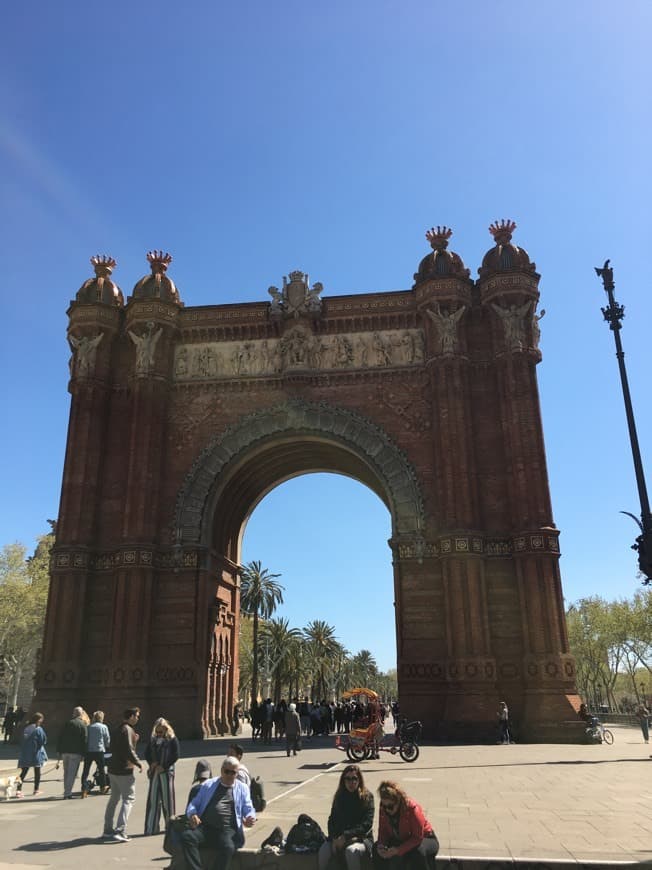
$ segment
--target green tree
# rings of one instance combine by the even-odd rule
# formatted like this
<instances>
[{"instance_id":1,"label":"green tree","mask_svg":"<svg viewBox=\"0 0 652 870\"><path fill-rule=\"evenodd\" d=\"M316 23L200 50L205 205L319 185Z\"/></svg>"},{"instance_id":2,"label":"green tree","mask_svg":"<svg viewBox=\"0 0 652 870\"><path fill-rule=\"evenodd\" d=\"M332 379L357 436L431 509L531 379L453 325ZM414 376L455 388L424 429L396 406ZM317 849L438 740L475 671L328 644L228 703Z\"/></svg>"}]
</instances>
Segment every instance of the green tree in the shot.
<instances>
[{"instance_id":1,"label":"green tree","mask_svg":"<svg viewBox=\"0 0 652 870\"><path fill-rule=\"evenodd\" d=\"M369 650L364 649L353 656L352 663L352 677L357 686L373 688L378 674L378 670L376 660Z\"/></svg>"},{"instance_id":2,"label":"green tree","mask_svg":"<svg viewBox=\"0 0 652 870\"><path fill-rule=\"evenodd\" d=\"M273 699L276 705L285 693L282 689L287 688L287 695L291 693L291 681L293 660L295 659L297 642L302 638L299 629L289 627L288 619L280 618L264 623L260 631L261 649L266 665L266 677L273 681Z\"/></svg>"},{"instance_id":3,"label":"green tree","mask_svg":"<svg viewBox=\"0 0 652 870\"><path fill-rule=\"evenodd\" d=\"M244 566L241 576L241 610L245 613L252 616L253 624L253 633L252 642L253 654L251 688L251 699L252 703L256 701L258 696L259 674L259 622L261 618L268 619L274 612L278 604L283 602L283 595L284 587L275 581L281 574L272 574L264 567L260 561L253 561Z\"/></svg>"},{"instance_id":4,"label":"green tree","mask_svg":"<svg viewBox=\"0 0 652 870\"><path fill-rule=\"evenodd\" d=\"M313 700L318 700L326 698L327 692L326 674L331 670L332 659L336 656L340 645L336 639L334 628L323 620L313 620L303 629L303 636L307 643L311 662L313 676L312 685Z\"/></svg>"},{"instance_id":5,"label":"green tree","mask_svg":"<svg viewBox=\"0 0 652 870\"><path fill-rule=\"evenodd\" d=\"M0 684L6 695L8 705L15 705L21 684L26 677L32 680L37 666L38 654L41 646L49 582L49 555L54 542L54 533L39 536L33 556L26 557L26 548L18 543L6 545L0 553L0 661L2 665Z\"/></svg>"}]
</instances>

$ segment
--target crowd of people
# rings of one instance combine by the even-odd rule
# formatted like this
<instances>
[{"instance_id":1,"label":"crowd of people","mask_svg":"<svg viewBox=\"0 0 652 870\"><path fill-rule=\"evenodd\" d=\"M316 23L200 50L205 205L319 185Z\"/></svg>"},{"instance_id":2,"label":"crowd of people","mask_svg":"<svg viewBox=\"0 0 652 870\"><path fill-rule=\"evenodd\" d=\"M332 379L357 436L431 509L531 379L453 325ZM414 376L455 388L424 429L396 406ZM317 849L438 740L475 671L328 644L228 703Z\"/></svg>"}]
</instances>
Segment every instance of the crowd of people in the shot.
<instances>
[{"instance_id":1,"label":"crowd of people","mask_svg":"<svg viewBox=\"0 0 652 870\"><path fill-rule=\"evenodd\" d=\"M95 711L91 718L82 707L76 707L60 731L56 747L58 764L63 766L63 800L72 800L77 777L81 766L80 798L84 799L96 784L101 794L109 794L104 819L103 838L128 842L127 823L136 795L135 772L145 769L137 751L138 735L135 728L140 718L140 710L136 707L125 709L122 722L112 733L105 723L103 711ZM144 750L144 760L147 767L148 787L144 834L157 834L161 829L161 818L164 824L176 813L174 779L175 765L179 757L179 742L170 723L165 718L156 718ZM43 795L40 788L42 767L48 762L47 741L43 713L35 712L22 734L18 765L20 772L16 797L23 797L23 787L30 769L34 771L34 798ZM88 778L95 764L93 779Z\"/></svg>"},{"instance_id":2,"label":"crowd of people","mask_svg":"<svg viewBox=\"0 0 652 870\"><path fill-rule=\"evenodd\" d=\"M244 830L256 824L256 813L251 793L252 777L242 761L243 747L234 741L221 764L219 775L213 776L209 760L199 760L182 817L176 817L175 765L180 755L180 746L171 722L159 717L153 724L143 751L138 753L140 709L136 707L126 709L118 727L110 730L100 709L89 716L82 707L75 707L59 734L56 746L57 766L63 765L63 799L72 800L81 767L80 798L84 798L96 785L100 794L107 794L102 839L128 843L127 824L136 796L136 774L146 769L148 780L144 835L154 835L175 825L177 832L172 848L182 854L188 870L202 868L200 849L213 849L219 870L228 870L233 855L244 843ZM374 795L366 788L360 766L350 764L343 769L328 820L328 834L318 854L319 870L324 870L331 860L341 860L348 870L360 870L360 860L366 853L378 868L424 870L430 867L438 850L437 838L421 807L408 797L397 784L386 780L380 784L378 835L373 839ZM328 717L339 705L318 704L305 707L293 702L283 706L283 724L275 733L279 740L284 736L287 755L296 754L301 737L323 732L322 727L314 729L311 722L328 720L326 728L337 727L337 717ZM34 771L34 796L41 796L41 771L48 760L47 739L43 714L35 712L22 732L19 761L20 773L19 797L30 769ZM369 712L345 704L352 723ZM261 729L260 738L268 741L268 729ZM301 717L310 716L310 726ZM180 829L177 819L186 820Z\"/></svg>"},{"instance_id":3,"label":"crowd of people","mask_svg":"<svg viewBox=\"0 0 652 870\"><path fill-rule=\"evenodd\" d=\"M323 701L312 703L305 696L303 700L296 698L289 703L283 698L275 705L270 697L260 703L254 702L248 713L253 739L271 745L274 740L281 742L286 735L289 710L292 706L298 717L300 725L298 736L308 739L322 735L326 736L332 733L346 733L358 724L368 718L368 707L358 700L342 700L335 702ZM377 709L382 723L391 714L396 728L400 712L398 702L388 705L380 702ZM240 706L237 705L237 721L234 716L232 734L236 735L240 725Z\"/></svg>"}]
</instances>

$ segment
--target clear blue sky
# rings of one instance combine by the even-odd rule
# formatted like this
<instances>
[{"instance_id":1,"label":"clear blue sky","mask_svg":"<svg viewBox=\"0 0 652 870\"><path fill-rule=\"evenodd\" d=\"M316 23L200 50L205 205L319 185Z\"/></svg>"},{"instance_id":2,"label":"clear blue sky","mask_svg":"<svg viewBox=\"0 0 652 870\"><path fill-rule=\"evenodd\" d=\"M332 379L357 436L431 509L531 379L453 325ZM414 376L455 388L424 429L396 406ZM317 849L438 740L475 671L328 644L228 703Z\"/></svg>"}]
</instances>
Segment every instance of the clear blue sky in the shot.
<instances>
[{"instance_id":1,"label":"clear blue sky","mask_svg":"<svg viewBox=\"0 0 652 870\"><path fill-rule=\"evenodd\" d=\"M28 0L5 8L0 59L0 239L4 334L0 354L3 376L1 542L31 542L57 512L68 415L66 309L81 283L92 274L88 256L108 252L119 261L114 277L126 295L148 268L143 254L156 246L175 256L170 271L187 305L267 299L266 288L297 267L324 283L324 295L410 287L419 259L429 250L423 231L443 222L455 229L451 244L474 274L491 242L487 224L503 216L518 221L515 241L527 249L541 273L543 361L539 375L555 520L561 530L563 588L568 601L590 594L629 595L638 587L632 543L637 529L619 510L639 511L612 340L600 311L604 294L592 268L612 258L619 301L627 306L623 334L644 459L652 485L649 367L651 182L650 159L651 6L647 1L549 0L545 3L352 0L225 3L67 0L62 5ZM270 494L255 512L245 535L245 555L283 574L287 604L282 613L297 627L317 617L329 620L349 649L370 648L384 668L395 663L388 514L374 495L343 477L292 480Z\"/></svg>"}]
</instances>

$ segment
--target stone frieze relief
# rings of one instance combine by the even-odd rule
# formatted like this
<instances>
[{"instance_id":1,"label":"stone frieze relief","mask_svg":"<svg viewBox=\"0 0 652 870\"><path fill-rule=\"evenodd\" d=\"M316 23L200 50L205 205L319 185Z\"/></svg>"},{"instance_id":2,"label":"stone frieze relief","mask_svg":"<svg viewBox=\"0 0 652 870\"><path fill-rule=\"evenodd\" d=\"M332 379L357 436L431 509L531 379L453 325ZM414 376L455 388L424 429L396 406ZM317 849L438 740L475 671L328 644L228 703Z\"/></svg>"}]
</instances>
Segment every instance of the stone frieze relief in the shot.
<instances>
[{"instance_id":1,"label":"stone frieze relief","mask_svg":"<svg viewBox=\"0 0 652 870\"><path fill-rule=\"evenodd\" d=\"M179 345L175 350L174 377L176 382L251 377L272 376L296 370L337 370L411 366L423 363L423 336L421 330L413 329L391 330L376 332L329 335L316 335L302 326L297 326L279 338L231 342L215 342Z\"/></svg>"}]
</instances>

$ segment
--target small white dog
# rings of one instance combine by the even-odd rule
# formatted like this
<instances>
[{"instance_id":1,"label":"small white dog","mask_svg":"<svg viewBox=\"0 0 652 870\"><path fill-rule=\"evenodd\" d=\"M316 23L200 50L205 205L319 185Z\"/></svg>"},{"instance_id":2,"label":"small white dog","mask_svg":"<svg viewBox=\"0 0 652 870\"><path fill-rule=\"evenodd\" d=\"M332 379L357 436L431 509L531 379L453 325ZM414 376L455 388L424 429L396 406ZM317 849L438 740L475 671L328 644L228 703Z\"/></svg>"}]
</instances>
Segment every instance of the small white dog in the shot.
<instances>
[{"instance_id":1,"label":"small white dog","mask_svg":"<svg viewBox=\"0 0 652 870\"><path fill-rule=\"evenodd\" d=\"M22 786L21 780L19 775L8 776L0 777L0 800L9 800L21 793L22 797L21 788L18 786Z\"/></svg>"}]
</instances>

